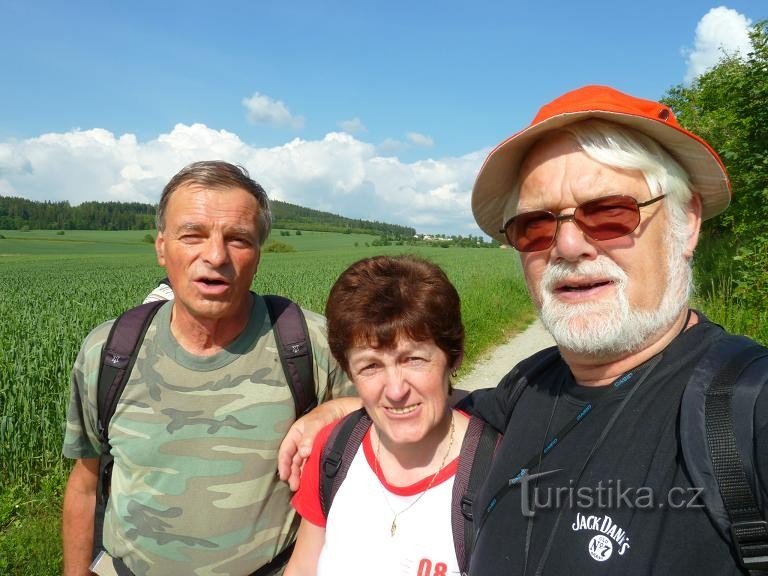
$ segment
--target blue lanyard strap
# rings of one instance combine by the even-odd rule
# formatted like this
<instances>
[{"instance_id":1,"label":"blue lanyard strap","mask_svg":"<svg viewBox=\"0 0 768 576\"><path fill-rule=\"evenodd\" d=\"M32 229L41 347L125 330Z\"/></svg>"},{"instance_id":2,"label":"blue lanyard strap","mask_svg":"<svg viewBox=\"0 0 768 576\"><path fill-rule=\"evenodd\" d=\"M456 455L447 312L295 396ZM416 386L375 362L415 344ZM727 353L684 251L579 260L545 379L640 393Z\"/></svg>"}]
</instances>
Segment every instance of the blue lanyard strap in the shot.
<instances>
[{"instance_id":1,"label":"blue lanyard strap","mask_svg":"<svg viewBox=\"0 0 768 576\"><path fill-rule=\"evenodd\" d=\"M663 351L648 362L645 371L637 383L622 401L603 430L599 438L593 445L587 457L578 472L574 483L577 487L588 464L607 436L615 423L633 395L663 357ZM551 551L554 536L560 524L565 508L563 507L559 511L556 519L548 538L545 548L534 576L541 576L546 562Z\"/></svg>"},{"instance_id":2,"label":"blue lanyard strap","mask_svg":"<svg viewBox=\"0 0 768 576\"><path fill-rule=\"evenodd\" d=\"M625 388L626 384L631 381L634 375L639 372L643 375L627 395L605 428L601 437L593 448L583 466L582 471L614 423L633 393L642 383L661 359L661 353L646 364L622 375L611 384L611 389L597 401L590 401L555 434L545 445L541 453L535 455L521 468L519 472L497 491L489 502L484 511L483 525L487 516L504 496L526 476L539 467L543 459L553 451L572 430L592 413L595 406L606 402L617 393Z\"/></svg>"}]
</instances>

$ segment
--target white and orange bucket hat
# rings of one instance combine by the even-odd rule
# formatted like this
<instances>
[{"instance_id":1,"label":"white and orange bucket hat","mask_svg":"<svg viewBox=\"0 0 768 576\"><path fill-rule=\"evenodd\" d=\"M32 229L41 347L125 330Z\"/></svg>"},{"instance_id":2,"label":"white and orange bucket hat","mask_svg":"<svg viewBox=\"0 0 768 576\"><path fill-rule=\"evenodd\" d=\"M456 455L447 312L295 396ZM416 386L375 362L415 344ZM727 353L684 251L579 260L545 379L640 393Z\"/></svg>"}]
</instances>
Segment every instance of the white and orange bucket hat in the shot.
<instances>
[{"instance_id":1,"label":"white and orange bucket hat","mask_svg":"<svg viewBox=\"0 0 768 576\"><path fill-rule=\"evenodd\" d=\"M689 175L693 191L700 196L702 204L702 218L708 219L724 211L730 203L731 188L725 167L717 154L707 142L680 126L670 108L658 102L637 98L606 86L590 85L568 92L542 107L529 126L500 143L488 155L477 176L472 193L472 208L475 219L482 230L502 243L507 242L501 229L504 210L524 157L533 145L548 132L587 118L598 118L631 127L651 137L670 153Z\"/></svg>"}]
</instances>

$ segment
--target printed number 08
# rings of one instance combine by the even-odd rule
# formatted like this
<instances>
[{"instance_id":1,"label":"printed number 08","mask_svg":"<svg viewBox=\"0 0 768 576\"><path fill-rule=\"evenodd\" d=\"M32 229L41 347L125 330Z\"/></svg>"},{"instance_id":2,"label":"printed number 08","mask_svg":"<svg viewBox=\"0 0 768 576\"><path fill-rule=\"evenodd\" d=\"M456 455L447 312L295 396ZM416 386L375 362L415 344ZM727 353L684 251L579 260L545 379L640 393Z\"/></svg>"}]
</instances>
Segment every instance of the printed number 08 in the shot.
<instances>
[{"instance_id":1,"label":"printed number 08","mask_svg":"<svg viewBox=\"0 0 768 576\"><path fill-rule=\"evenodd\" d=\"M418 569L417 576L447 576L447 566L445 563L439 562L434 565L434 572L432 569L432 562L427 559L420 560Z\"/></svg>"}]
</instances>

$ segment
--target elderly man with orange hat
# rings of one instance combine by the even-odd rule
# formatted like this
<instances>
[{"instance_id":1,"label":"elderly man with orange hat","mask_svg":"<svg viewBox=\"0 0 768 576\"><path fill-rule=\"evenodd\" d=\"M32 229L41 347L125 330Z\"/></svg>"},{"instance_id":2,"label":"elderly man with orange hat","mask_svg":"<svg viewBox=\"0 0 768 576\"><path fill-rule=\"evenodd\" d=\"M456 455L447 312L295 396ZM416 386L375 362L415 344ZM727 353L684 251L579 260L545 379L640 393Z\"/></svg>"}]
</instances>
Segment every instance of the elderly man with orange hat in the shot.
<instances>
[{"instance_id":1,"label":"elderly man with orange hat","mask_svg":"<svg viewBox=\"0 0 768 576\"><path fill-rule=\"evenodd\" d=\"M702 221L727 209L731 195L727 173L717 154L706 142L681 127L668 107L602 86L588 86L564 94L542 108L531 124L493 149L479 172L471 202L476 220L486 233L518 250L528 288L542 321L558 344L518 363L496 388L473 392L462 406L504 433L485 483L463 506L473 517L473 533L456 537L472 550L470 576L614 575L737 575L768 571L768 528L762 503L768 494L768 350L745 338L731 335L689 306L692 282L691 264ZM299 422L282 447L281 474L286 478L294 449L306 453L313 421Z\"/></svg>"},{"instance_id":2,"label":"elderly man with orange hat","mask_svg":"<svg viewBox=\"0 0 768 576\"><path fill-rule=\"evenodd\" d=\"M728 206L732 190L721 159L706 142L681 127L668 107L601 86L586 86L563 95L542 108L531 124L493 149L480 170L471 198L475 219L486 233L518 250L530 295L557 345L518 364L494 390L479 391L470 397L471 409L505 433L488 479L473 505L478 528L470 572L472 576L597 574L648 575L728 575L768 569L768 532L761 502L768 483L768 394L762 393L768 376L768 350L744 338L732 336L690 306L692 260L702 220L716 216Z\"/></svg>"}]
</instances>

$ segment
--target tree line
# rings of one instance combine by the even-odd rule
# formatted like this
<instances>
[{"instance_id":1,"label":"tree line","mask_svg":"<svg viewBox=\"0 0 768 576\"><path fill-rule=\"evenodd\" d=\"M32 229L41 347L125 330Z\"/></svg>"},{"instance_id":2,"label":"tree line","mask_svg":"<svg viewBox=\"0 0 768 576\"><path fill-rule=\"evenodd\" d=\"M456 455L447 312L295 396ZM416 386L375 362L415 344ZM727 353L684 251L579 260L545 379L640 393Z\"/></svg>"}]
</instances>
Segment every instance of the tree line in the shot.
<instances>
[{"instance_id":1,"label":"tree line","mask_svg":"<svg viewBox=\"0 0 768 576\"><path fill-rule=\"evenodd\" d=\"M150 204L127 202L85 202L73 207L66 201L37 201L16 197L0 197L0 230L25 230L29 229L54 230L150 230L155 228L155 206ZM381 222L352 219L280 201L272 200L271 204L274 227L309 230L371 234L406 239L415 236L415 228Z\"/></svg>"},{"instance_id":2,"label":"tree line","mask_svg":"<svg viewBox=\"0 0 768 576\"><path fill-rule=\"evenodd\" d=\"M0 229L9 230L35 229L50 230L131 230L154 229L155 210L150 204L114 202L85 202L77 206L72 206L66 201L36 201L15 197L0 197Z\"/></svg>"},{"instance_id":3,"label":"tree line","mask_svg":"<svg viewBox=\"0 0 768 576\"><path fill-rule=\"evenodd\" d=\"M275 228L293 228L307 230L329 231L347 233L360 233L380 235L403 239L413 238L416 233L415 228L375 221L348 218L327 212L316 210L277 200L270 200Z\"/></svg>"}]
</instances>

